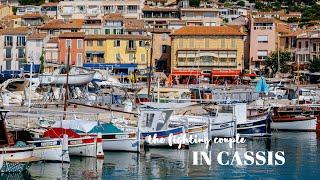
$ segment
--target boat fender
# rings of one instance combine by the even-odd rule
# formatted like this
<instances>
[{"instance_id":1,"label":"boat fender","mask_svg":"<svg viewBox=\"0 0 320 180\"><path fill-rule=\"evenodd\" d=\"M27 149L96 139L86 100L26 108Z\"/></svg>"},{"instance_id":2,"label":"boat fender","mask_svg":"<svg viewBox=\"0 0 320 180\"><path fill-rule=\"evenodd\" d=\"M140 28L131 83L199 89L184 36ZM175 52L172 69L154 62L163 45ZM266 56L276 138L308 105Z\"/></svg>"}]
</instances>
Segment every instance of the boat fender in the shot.
<instances>
[{"instance_id":1,"label":"boat fender","mask_svg":"<svg viewBox=\"0 0 320 180\"><path fill-rule=\"evenodd\" d=\"M97 152L96 157L99 159L104 159L104 154L102 146L102 134L100 133L98 133L96 140L96 154Z\"/></svg>"}]
</instances>

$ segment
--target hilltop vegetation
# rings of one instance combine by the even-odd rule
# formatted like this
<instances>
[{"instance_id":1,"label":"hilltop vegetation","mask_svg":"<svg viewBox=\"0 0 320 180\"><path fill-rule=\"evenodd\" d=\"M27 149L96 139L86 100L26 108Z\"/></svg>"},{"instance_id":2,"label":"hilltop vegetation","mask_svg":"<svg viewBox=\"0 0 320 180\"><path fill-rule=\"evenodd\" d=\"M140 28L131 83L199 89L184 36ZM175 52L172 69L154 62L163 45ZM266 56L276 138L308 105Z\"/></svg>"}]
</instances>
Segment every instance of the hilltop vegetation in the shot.
<instances>
[{"instance_id":1,"label":"hilltop vegetation","mask_svg":"<svg viewBox=\"0 0 320 180\"><path fill-rule=\"evenodd\" d=\"M19 0L19 3L22 5L40 5L44 3L46 1L44 0ZM61 0L49 0L49 2L58 2Z\"/></svg>"}]
</instances>

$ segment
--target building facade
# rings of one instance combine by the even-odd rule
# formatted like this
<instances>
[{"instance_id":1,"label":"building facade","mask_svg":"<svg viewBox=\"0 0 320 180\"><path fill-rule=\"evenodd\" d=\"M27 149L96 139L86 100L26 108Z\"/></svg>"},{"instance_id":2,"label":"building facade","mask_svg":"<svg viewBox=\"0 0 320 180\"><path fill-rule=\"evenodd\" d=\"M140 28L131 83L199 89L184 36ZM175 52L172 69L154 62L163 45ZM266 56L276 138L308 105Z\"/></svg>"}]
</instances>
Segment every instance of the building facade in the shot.
<instances>
[{"instance_id":1,"label":"building facade","mask_svg":"<svg viewBox=\"0 0 320 180\"><path fill-rule=\"evenodd\" d=\"M68 62L68 57L69 59L70 65L82 66L84 61L84 41L85 33L83 32L66 32L59 35L59 41L58 45L59 51L59 60L61 64L67 64ZM68 53L68 49L70 46L70 53Z\"/></svg>"},{"instance_id":2,"label":"building facade","mask_svg":"<svg viewBox=\"0 0 320 180\"><path fill-rule=\"evenodd\" d=\"M183 69L188 69L199 70L198 74L211 77L220 76L219 74L232 71L232 73L226 73L232 76L238 76L243 68L244 66L244 37L246 34L242 32L240 28L236 27L220 26L213 26L209 27L205 26L200 26L192 27L188 26L174 31L171 35L172 40L171 47L171 69L172 73L176 72L178 74L177 70L186 71Z\"/></svg>"}]
</instances>

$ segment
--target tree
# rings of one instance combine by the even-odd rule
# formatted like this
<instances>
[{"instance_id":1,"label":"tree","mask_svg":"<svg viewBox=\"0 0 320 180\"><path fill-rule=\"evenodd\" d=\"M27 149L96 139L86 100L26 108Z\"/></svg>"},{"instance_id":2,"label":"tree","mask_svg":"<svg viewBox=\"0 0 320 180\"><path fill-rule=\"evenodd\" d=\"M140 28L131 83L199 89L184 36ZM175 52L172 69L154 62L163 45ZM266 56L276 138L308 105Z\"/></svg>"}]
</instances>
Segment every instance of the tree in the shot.
<instances>
[{"instance_id":1,"label":"tree","mask_svg":"<svg viewBox=\"0 0 320 180\"><path fill-rule=\"evenodd\" d=\"M311 59L309 63L309 71L312 73L316 72L320 72L320 58L314 58L316 59Z\"/></svg>"},{"instance_id":2,"label":"tree","mask_svg":"<svg viewBox=\"0 0 320 180\"><path fill-rule=\"evenodd\" d=\"M245 6L245 2L243 1L239 1L238 0L237 5L244 7Z\"/></svg>"},{"instance_id":3,"label":"tree","mask_svg":"<svg viewBox=\"0 0 320 180\"><path fill-rule=\"evenodd\" d=\"M290 53L288 52L280 52L279 54L280 68L280 72L283 73L288 73L290 70L290 66L287 64L290 62L292 62L292 58ZM279 53L275 52L270 55L272 56L267 57L265 61L265 63L266 67L271 68L273 74L276 74L274 73L278 72L278 54Z\"/></svg>"},{"instance_id":4,"label":"tree","mask_svg":"<svg viewBox=\"0 0 320 180\"><path fill-rule=\"evenodd\" d=\"M44 56L42 52L40 59L40 64L41 62L40 67L40 73L43 73L44 71Z\"/></svg>"},{"instance_id":5,"label":"tree","mask_svg":"<svg viewBox=\"0 0 320 180\"><path fill-rule=\"evenodd\" d=\"M190 2L190 6L197 7L201 6L200 5L200 0L190 0L189 4Z\"/></svg>"}]
</instances>

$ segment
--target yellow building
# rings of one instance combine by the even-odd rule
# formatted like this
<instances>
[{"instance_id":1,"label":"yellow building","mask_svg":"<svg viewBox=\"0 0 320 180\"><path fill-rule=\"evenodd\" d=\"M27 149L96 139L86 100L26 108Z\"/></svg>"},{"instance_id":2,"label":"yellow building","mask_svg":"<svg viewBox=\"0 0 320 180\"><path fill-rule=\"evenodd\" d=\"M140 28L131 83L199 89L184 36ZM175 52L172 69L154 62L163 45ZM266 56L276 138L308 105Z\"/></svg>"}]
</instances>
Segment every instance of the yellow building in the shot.
<instances>
[{"instance_id":1,"label":"yellow building","mask_svg":"<svg viewBox=\"0 0 320 180\"><path fill-rule=\"evenodd\" d=\"M6 16L8 15L12 15L13 14L12 9L10 6L6 5L1 5L0 3L0 19L1 19Z\"/></svg>"},{"instance_id":2,"label":"yellow building","mask_svg":"<svg viewBox=\"0 0 320 180\"><path fill-rule=\"evenodd\" d=\"M242 32L240 26L189 26L178 29L171 34L172 39L171 46L171 70L173 75L179 75L181 76L186 75L191 72L195 75L200 75L212 77L217 76L221 77L234 76L238 76L243 68L244 66L244 37L246 34Z\"/></svg>"},{"instance_id":3,"label":"yellow building","mask_svg":"<svg viewBox=\"0 0 320 180\"><path fill-rule=\"evenodd\" d=\"M145 69L148 65L151 53L150 46L151 37L147 36L137 35L86 35L85 40L85 47L86 59L87 63L95 63L118 64L136 64L139 69Z\"/></svg>"}]
</instances>

